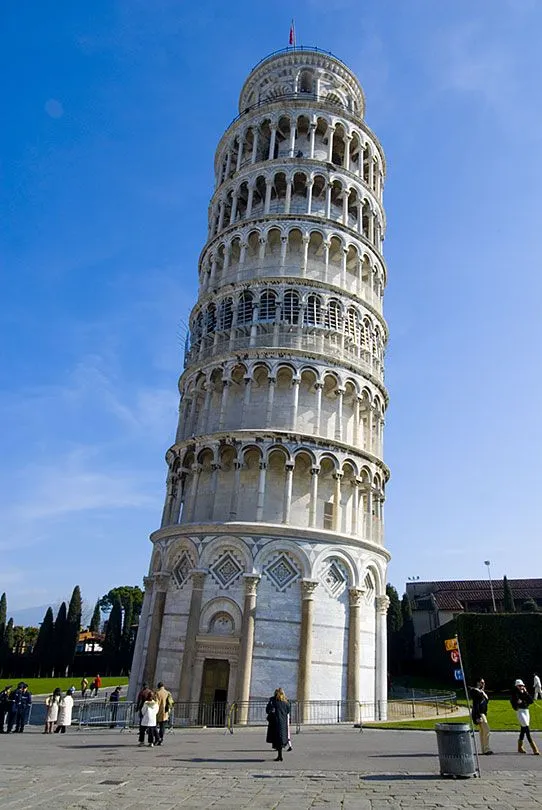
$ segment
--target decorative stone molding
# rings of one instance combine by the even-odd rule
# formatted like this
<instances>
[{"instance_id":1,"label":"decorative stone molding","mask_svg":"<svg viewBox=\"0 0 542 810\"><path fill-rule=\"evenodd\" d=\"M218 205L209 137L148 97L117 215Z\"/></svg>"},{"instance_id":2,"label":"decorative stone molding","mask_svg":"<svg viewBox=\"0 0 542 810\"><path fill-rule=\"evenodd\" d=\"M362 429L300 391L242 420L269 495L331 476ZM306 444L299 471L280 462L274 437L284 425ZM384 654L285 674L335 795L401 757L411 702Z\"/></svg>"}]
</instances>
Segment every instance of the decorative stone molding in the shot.
<instances>
[{"instance_id":1,"label":"decorative stone molding","mask_svg":"<svg viewBox=\"0 0 542 810\"><path fill-rule=\"evenodd\" d=\"M244 573L243 577L245 585L245 595L256 595L257 591L257 587L259 583L261 578L261 574L248 573Z\"/></svg>"},{"instance_id":2,"label":"decorative stone molding","mask_svg":"<svg viewBox=\"0 0 542 810\"><path fill-rule=\"evenodd\" d=\"M365 592L364 588L360 588L353 586L355 587L349 587L348 591L349 599L349 607L360 607L362 603L362 598Z\"/></svg>"},{"instance_id":3,"label":"decorative stone molding","mask_svg":"<svg viewBox=\"0 0 542 810\"><path fill-rule=\"evenodd\" d=\"M386 595L376 597L375 601L375 605L377 613L383 615L387 614L390 602L389 597Z\"/></svg>"},{"instance_id":4,"label":"decorative stone molding","mask_svg":"<svg viewBox=\"0 0 542 810\"><path fill-rule=\"evenodd\" d=\"M312 580L304 579L301 581L301 585L302 601L308 601L313 600L315 591L320 582Z\"/></svg>"}]
</instances>

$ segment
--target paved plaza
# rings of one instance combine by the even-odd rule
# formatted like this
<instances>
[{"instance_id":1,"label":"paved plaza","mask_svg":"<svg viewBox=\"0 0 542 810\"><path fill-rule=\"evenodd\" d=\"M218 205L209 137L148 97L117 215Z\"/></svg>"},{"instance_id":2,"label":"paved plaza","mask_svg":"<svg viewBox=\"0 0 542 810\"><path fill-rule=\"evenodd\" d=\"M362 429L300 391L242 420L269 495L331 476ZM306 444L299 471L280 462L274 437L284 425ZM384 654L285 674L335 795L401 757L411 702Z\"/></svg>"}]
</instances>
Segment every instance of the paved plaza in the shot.
<instances>
[{"instance_id":1,"label":"paved plaza","mask_svg":"<svg viewBox=\"0 0 542 810\"><path fill-rule=\"evenodd\" d=\"M305 810L309 808L356 808L360 810L390 810L394 808L483 808L491 810L515 810L542 807L542 757L515 754L516 734L494 733L491 740L496 754L481 759L482 779L451 780L440 778L436 750L436 736L433 732L366 730L362 733L350 728L329 728L305 730L293 738L294 752L284 754L284 763L273 762L273 753L264 742L264 728L239 729L232 735L213 729L169 732L162 748L138 748L136 733L105 730L78 731L73 728L65 735L41 735L41 730L30 728L22 735L0 736L0 760L2 767L0 802L2 810L45 808L64 810L138 810L183 808L248 808Z\"/></svg>"}]
</instances>

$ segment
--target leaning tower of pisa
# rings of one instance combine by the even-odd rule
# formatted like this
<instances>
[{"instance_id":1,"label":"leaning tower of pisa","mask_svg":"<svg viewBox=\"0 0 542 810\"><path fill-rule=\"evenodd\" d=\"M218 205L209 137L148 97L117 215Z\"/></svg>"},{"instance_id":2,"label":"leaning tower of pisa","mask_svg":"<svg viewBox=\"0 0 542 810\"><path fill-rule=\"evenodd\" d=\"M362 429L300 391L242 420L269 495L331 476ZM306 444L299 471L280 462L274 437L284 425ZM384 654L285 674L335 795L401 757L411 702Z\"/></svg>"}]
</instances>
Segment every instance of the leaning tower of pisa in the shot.
<instances>
[{"instance_id":1,"label":"leaning tower of pisa","mask_svg":"<svg viewBox=\"0 0 542 810\"><path fill-rule=\"evenodd\" d=\"M384 547L383 506L388 470L383 461L383 428L387 397L382 371L387 329L382 312L386 268L382 253L385 218L382 202L385 161L379 141L364 122L365 98L357 78L340 59L314 48L288 48L264 59L251 71L240 93L239 113L221 138L215 155L215 187L210 201L208 238L199 260L199 297L190 317L190 328L180 382L180 415L175 442L167 453L167 491L160 529L150 535L153 547L132 671L131 695L143 681L164 681L179 703L220 704L268 696L278 684L299 701L338 700L372 703L386 700L386 567L390 556Z\"/></svg>"}]
</instances>

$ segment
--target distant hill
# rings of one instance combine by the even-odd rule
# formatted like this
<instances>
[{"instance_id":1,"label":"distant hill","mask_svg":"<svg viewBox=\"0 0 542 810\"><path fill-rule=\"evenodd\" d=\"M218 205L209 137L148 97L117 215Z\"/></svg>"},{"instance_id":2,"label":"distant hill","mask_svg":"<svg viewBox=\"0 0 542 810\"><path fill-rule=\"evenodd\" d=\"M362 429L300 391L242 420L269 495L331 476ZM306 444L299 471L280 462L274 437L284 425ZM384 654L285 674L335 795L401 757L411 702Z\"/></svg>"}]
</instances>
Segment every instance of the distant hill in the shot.
<instances>
[{"instance_id":1,"label":"distant hill","mask_svg":"<svg viewBox=\"0 0 542 810\"><path fill-rule=\"evenodd\" d=\"M14 624L16 625L27 626L39 626L43 619L45 612L50 605L48 602L47 604L10 611L8 603L8 618L13 616ZM51 604L55 616L60 603L56 604Z\"/></svg>"}]
</instances>

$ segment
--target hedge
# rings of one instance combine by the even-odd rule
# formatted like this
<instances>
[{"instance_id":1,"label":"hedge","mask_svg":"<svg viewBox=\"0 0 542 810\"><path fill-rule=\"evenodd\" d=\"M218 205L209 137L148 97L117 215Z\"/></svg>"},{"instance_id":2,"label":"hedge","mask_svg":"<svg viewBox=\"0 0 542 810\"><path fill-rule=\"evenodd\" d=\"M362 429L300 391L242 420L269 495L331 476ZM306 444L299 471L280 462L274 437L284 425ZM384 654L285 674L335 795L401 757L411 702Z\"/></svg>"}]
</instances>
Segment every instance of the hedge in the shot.
<instances>
[{"instance_id":1,"label":"hedge","mask_svg":"<svg viewBox=\"0 0 542 810\"><path fill-rule=\"evenodd\" d=\"M473 685L478 677L484 677L489 690L510 690L516 678L522 678L531 689L533 674L542 671L542 614L482 614L467 613L458 615L456 619L425 635L421 638L424 668L429 675L450 680L453 676L454 666L443 642L457 633L460 643L462 656L468 685Z\"/></svg>"}]
</instances>

